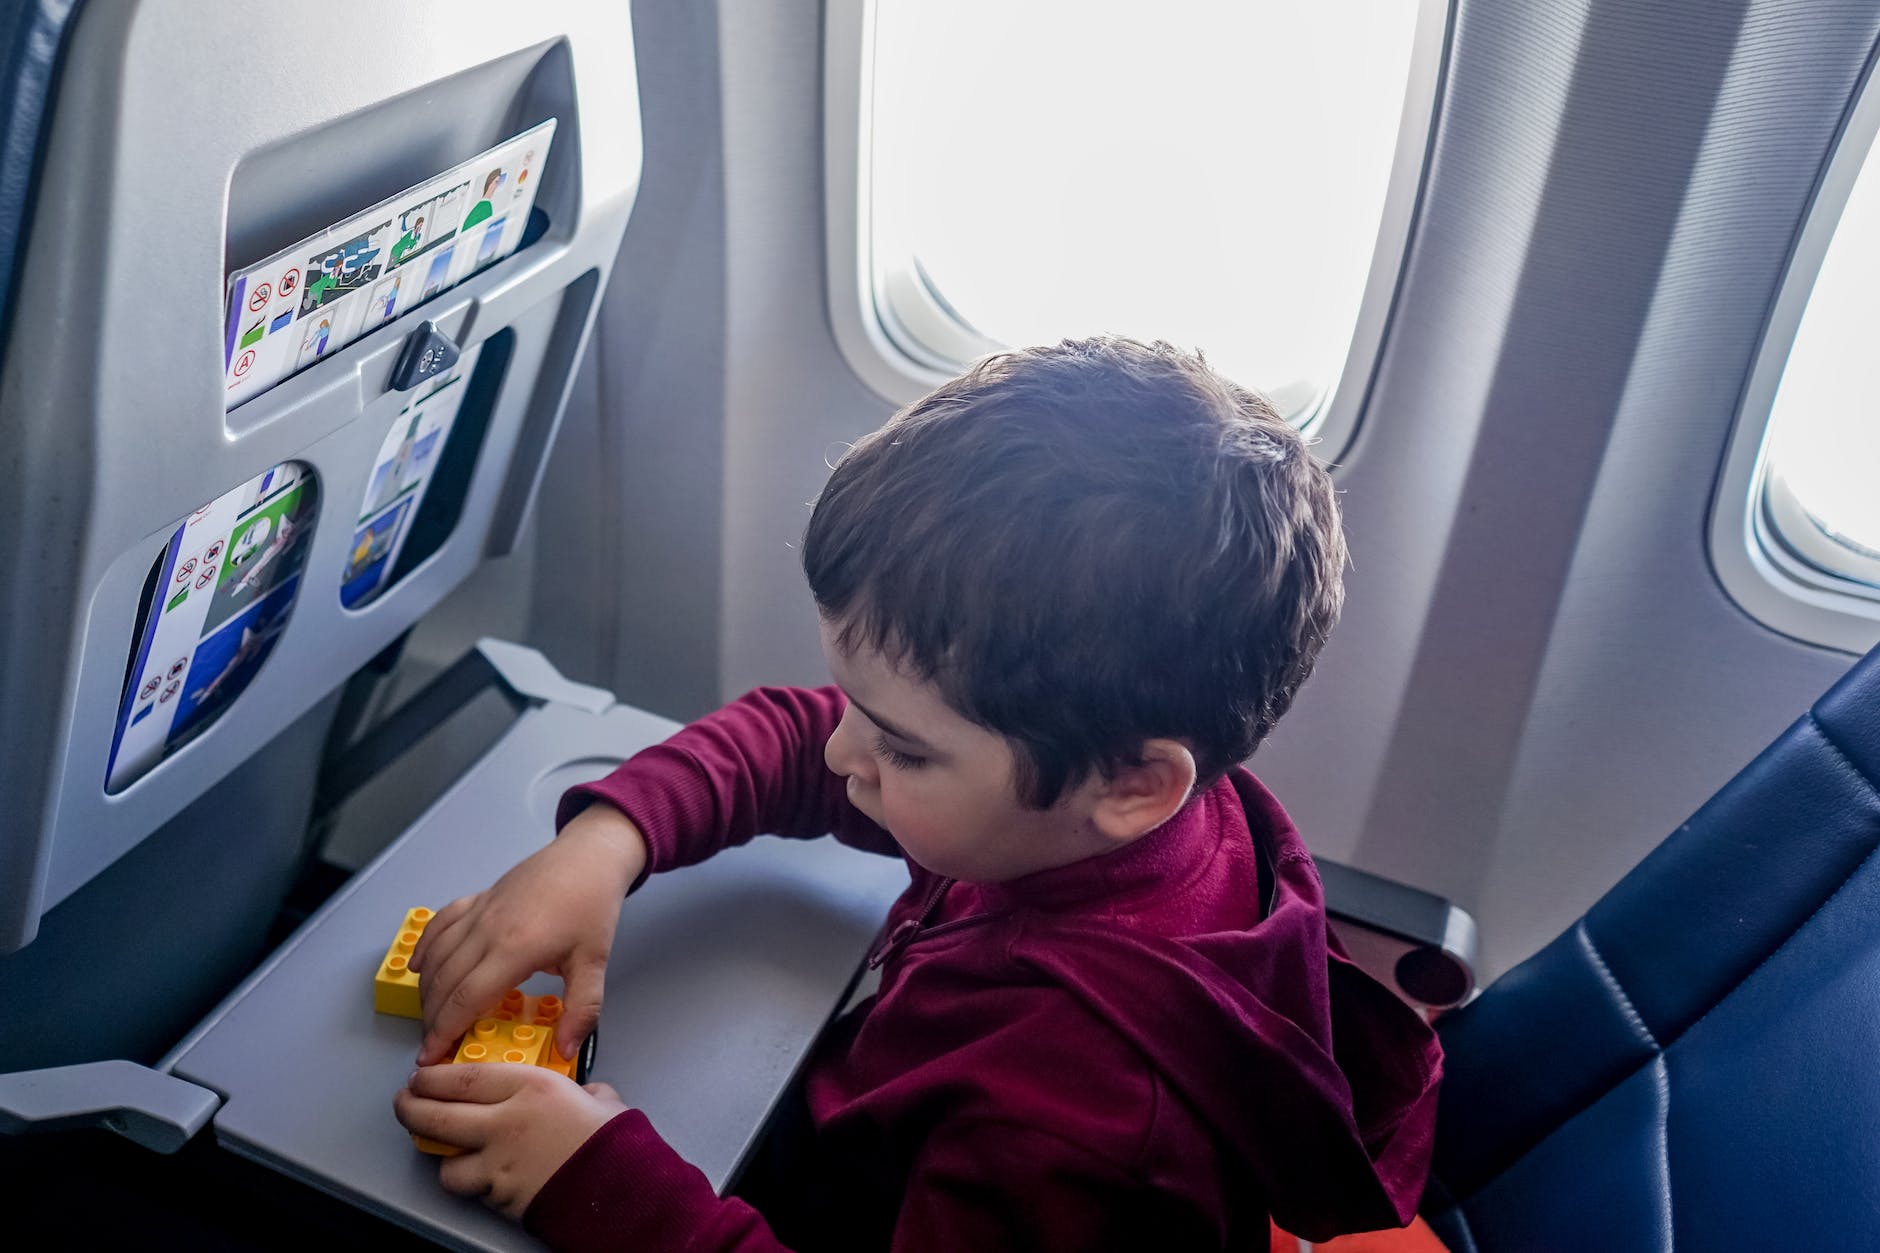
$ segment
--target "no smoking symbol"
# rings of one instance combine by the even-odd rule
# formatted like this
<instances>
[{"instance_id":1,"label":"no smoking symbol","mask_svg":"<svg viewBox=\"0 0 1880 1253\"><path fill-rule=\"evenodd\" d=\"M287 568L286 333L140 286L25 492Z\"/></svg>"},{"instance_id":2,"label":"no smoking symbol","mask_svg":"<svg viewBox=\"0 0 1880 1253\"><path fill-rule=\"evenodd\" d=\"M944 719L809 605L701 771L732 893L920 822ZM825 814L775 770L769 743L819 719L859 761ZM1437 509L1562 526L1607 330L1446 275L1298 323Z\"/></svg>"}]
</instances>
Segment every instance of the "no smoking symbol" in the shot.
<instances>
[{"instance_id":1,"label":"no smoking symbol","mask_svg":"<svg viewBox=\"0 0 1880 1253\"><path fill-rule=\"evenodd\" d=\"M269 284L264 282L257 285L249 298L247 306L250 312L258 312L266 307L272 296L272 290Z\"/></svg>"},{"instance_id":2,"label":"no smoking symbol","mask_svg":"<svg viewBox=\"0 0 1880 1253\"><path fill-rule=\"evenodd\" d=\"M217 567L213 565L207 565L197 579L195 585L196 590L200 591L209 585L215 578L217 571Z\"/></svg>"},{"instance_id":3,"label":"no smoking symbol","mask_svg":"<svg viewBox=\"0 0 1880 1253\"><path fill-rule=\"evenodd\" d=\"M198 564L197 558L193 556L186 559L179 568L174 581L179 584L185 583L194 573Z\"/></svg>"},{"instance_id":4,"label":"no smoking symbol","mask_svg":"<svg viewBox=\"0 0 1880 1253\"><path fill-rule=\"evenodd\" d=\"M180 689L180 680L170 682L161 695L159 703L167 702L176 696Z\"/></svg>"}]
</instances>

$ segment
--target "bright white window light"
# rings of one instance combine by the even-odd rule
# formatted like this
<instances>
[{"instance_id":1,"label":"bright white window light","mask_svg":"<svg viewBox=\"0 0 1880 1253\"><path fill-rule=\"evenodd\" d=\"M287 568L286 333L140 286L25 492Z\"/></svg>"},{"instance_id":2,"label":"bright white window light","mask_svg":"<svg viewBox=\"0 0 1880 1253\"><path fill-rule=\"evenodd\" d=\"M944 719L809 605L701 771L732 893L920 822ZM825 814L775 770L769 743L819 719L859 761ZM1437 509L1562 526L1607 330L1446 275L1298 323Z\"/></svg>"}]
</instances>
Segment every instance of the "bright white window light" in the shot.
<instances>
[{"instance_id":1,"label":"bright white window light","mask_svg":"<svg viewBox=\"0 0 1880 1253\"><path fill-rule=\"evenodd\" d=\"M1829 573L1870 585L1880 585L1880 397L1874 331L1880 324L1880 167L1870 154L1858 175L1811 292L1777 390L1771 416L1767 502L1769 521L1796 556Z\"/></svg>"},{"instance_id":2,"label":"bright white window light","mask_svg":"<svg viewBox=\"0 0 1880 1253\"><path fill-rule=\"evenodd\" d=\"M1399 131L1417 18L1417 0L1162 0L878 0L874 7L871 264L878 315L896 347L926 365L948 369L992 349L1109 331L1201 348L1224 374L1268 391L1293 417L1306 418L1322 404L1342 371L1370 269Z\"/></svg>"}]
</instances>

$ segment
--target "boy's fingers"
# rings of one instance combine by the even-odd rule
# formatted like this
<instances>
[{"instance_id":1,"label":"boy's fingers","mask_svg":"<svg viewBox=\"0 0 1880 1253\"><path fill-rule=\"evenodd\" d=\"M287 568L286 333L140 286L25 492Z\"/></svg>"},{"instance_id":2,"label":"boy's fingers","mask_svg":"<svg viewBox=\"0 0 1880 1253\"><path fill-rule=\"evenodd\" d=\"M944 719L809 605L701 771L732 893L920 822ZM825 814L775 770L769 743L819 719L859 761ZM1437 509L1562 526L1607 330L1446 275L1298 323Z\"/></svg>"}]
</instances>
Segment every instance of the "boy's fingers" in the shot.
<instances>
[{"instance_id":1,"label":"boy's fingers","mask_svg":"<svg viewBox=\"0 0 1880 1253\"><path fill-rule=\"evenodd\" d=\"M421 1063L438 1059L478 1017L496 1003L515 980L489 963L487 942L472 936L421 979L423 1017L426 1029L420 1055Z\"/></svg>"},{"instance_id":2,"label":"boy's fingers","mask_svg":"<svg viewBox=\"0 0 1880 1253\"><path fill-rule=\"evenodd\" d=\"M582 1042L598 1023L605 987L606 954L578 954L564 965L564 1008L560 1027L557 1031L557 1050L565 1059L574 1057Z\"/></svg>"},{"instance_id":3,"label":"boy's fingers","mask_svg":"<svg viewBox=\"0 0 1880 1253\"><path fill-rule=\"evenodd\" d=\"M448 1191L459 1196L482 1197L490 1192L493 1181L480 1153L465 1153L443 1159L439 1172L439 1183Z\"/></svg>"},{"instance_id":4,"label":"boy's fingers","mask_svg":"<svg viewBox=\"0 0 1880 1253\"><path fill-rule=\"evenodd\" d=\"M487 1142L492 1112L488 1106L480 1103L433 1099L417 1095L408 1088L396 1092L393 1102L395 1117L409 1132L463 1148L478 1148Z\"/></svg>"},{"instance_id":5,"label":"boy's fingers","mask_svg":"<svg viewBox=\"0 0 1880 1253\"><path fill-rule=\"evenodd\" d=\"M458 991L433 974L420 982L425 1027L417 1058L419 1066L429 1066L448 1057L471 1019L465 1021L463 1026L455 1026L459 1016L450 1011L449 1003Z\"/></svg>"},{"instance_id":6,"label":"boy's fingers","mask_svg":"<svg viewBox=\"0 0 1880 1253\"><path fill-rule=\"evenodd\" d=\"M428 977L421 983L425 1028L419 1051L419 1063L422 1067L445 1058L475 1019L476 1011L462 1009L465 993L462 984L452 985L441 979Z\"/></svg>"},{"instance_id":7,"label":"boy's fingers","mask_svg":"<svg viewBox=\"0 0 1880 1253\"><path fill-rule=\"evenodd\" d=\"M429 1101L455 1104L461 1107L492 1105L507 1099L533 1080L540 1067L500 1063L456 1063L449 1065L420 1067L409 1080L408 1089L415 1097Z\"/></svg>"},{"instance_id":8,"label":"boy's fingers","mask_svg":"<svg viewBox=\"0 0 1880 1253\"><path fill-rule=\"evenodd\" d=\"M421 934L409 961L410 970L421 972L434 955L441 951L445 953L456 945L443 943L446 933L466 914L476 898L471 895L453 901L435 914Z\"/></svg>"},{"instance_id":9,"label":"boy's fingers","mask_svg":"<svg viewBox=\"0 0 1880 1253\"><path fill-rule=\"evenodd\" d=\"M454 1053L449 1037L426 1035L422 1041L415 1060L420 1067L429 1067L448 1060Z\"/></svg>"},{"instance_id":10,"label":"boy's fingers","mask_svg":"<svg viewBox=\"0 0 1880 1253\"><path fill-rule=\"evenodd\" d=\"M581 1086L590 1094L601 1099L624 1103L617 1092L611 1085L600 1082L592 1082Z\"/></svg>"},{"instance_id":11,"label":"boy's fingers","mask_svg":"<svg viewBox=\"0 0 1880 1253\"><path fill-rule=\"evenodd\" d=\"M461 983L448 991L436 1011L433 1023L427 1027L420 1045L418 1064L422 1067L449 1059L461 1038L483 1012L501 998L499 994L481 995L470 983Z\"/></svg>"}]
</instances>

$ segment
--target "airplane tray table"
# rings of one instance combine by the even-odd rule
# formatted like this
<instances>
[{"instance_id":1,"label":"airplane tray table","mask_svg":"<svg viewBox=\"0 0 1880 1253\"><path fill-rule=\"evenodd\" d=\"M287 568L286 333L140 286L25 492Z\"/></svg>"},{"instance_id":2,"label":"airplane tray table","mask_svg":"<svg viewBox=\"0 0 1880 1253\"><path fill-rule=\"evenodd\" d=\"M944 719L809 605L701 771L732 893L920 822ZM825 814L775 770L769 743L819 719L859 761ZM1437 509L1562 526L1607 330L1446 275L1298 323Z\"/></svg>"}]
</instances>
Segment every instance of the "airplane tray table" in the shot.
<instances>
[{"instance_id":1,"label":"airplane tray table","mask_svg":"<svg viewBox=\"0 0 1880 1253\"><path fill-rule=\"evenodd\" d=\"M213 1089L225 1098L213 1121L219 1143L438 1241L465 1249L504 1250L541 1248L515 1224L437 1185L438 1159L418 1153L391 1113L391 1096L411 1072L420 1033L417 1021L374 1013L371 987L377 966L408 907L440 905L486 885L550 836L555 801L568 785L601 776L629 754L670 734L675 724L620 704L601 714L552 703L530 711L407 832L340 891L170 1056L172 1073ZM836 1007L907 875L902 862L849 849L827 838L808 842L765 837L688 869L653 878L625 904L610 965L593 1078L610 1083L721 1190L770 1109ZM530 986L546 991L555 982L538 975Z\"/></svg>"}]
</instances>

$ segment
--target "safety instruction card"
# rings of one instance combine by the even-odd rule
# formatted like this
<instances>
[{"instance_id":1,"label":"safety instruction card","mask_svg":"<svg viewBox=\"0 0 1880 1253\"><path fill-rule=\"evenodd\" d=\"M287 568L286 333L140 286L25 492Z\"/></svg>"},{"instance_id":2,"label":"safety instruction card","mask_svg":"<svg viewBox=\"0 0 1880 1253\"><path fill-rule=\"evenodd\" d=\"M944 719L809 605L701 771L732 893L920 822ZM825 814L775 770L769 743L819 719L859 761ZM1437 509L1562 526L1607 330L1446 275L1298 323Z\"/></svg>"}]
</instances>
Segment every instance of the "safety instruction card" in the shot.
<instances>
[{"instance_id":1,"label":"safety instruction card","mask_svg":"<svg viewBox=\"0 0 1880 1253\"><path fill-rule=\"evenodd\" d=\"M342 578L340 596L343 606L353 609L371 600L388 584L433 474L443 445L462 406L469 378L481 349L481 344L465 351L450 374L427 382L416 400L404 407L392 422L370 474Z\"/></svg>"},{"instance_id":2,"label":"safety instruction card","mask_svg":"<svg viewBox=\"0 0 1880 1253\"><path fill-rule=\"evenodd\" d=\"M277 466L197 510L177 529L158 567L123 698L107 778L107 790L115 791L137 778L211 722L254 676L283 630L296 597L317 511L317 486L305 463L289 462Z\"/></svg>"},{"instance_id":3,"label":"safety instruction card","mask_svg":"<svg viewBox=\"0 0 1880 1253\"><path fill-rule=\"evenodd\" d=\"M225 335L225 409L229 409L515 251L524 232L557 123L552 118L496 147L230 277Z\"/></svg>"}]
</instances>

